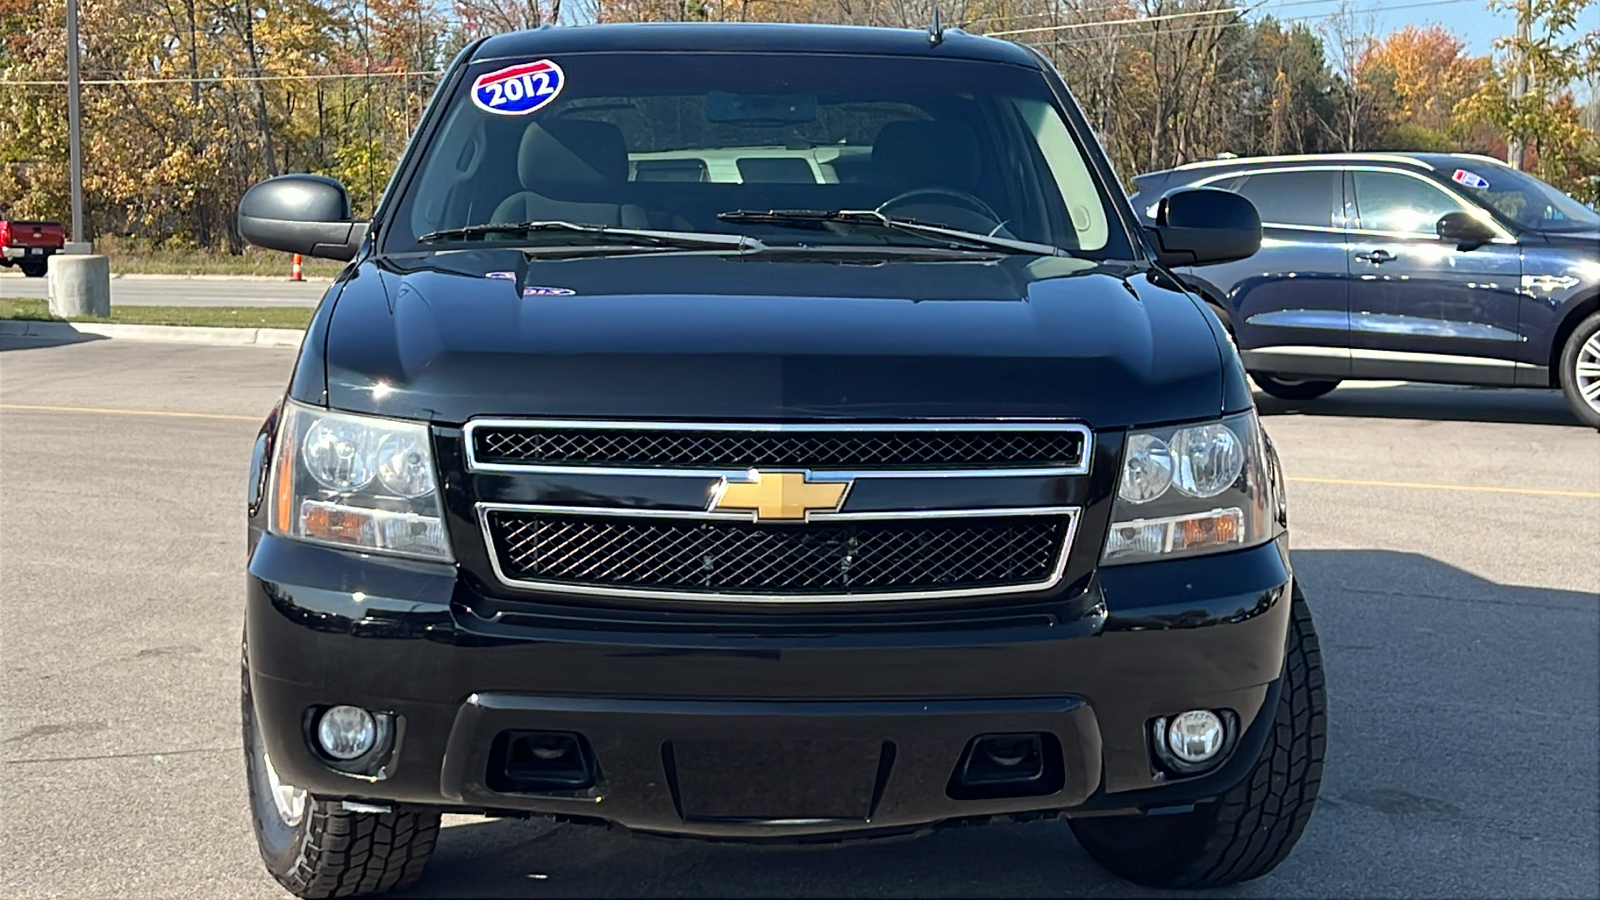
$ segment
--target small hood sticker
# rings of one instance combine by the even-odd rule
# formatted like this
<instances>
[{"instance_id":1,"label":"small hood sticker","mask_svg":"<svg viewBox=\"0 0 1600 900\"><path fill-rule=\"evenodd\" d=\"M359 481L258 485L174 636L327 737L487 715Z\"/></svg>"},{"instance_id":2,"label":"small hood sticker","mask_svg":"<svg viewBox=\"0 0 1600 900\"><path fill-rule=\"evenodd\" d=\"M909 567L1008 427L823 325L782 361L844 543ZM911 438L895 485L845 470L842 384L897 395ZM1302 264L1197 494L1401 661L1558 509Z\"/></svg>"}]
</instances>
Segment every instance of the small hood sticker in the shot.
<instances>
[{"instance_id":1,"label":"small hood sticker","mask_svg":"<svg viewBox=\"0 0 1600 900\"><path fill-rule=\"evenodd\" d=\"M499 115L526 115L544 107L555 99L564 86L564 74L556 63L547 58L533 62L517 64L478 76L473 83L471 95L474 103L485 111Z\"/></svg>"},{"instance_id":2,"label":"small hood sticker","mask_svg":"<svg viewBox=\"0 0 1600 900\"><path fill-rule=\"evenodd\" d=\"M1488 180L1473 172L1462 169L1456 169L1452 176L1452 180L1467 187L1482 190L1489 188L1490 184Z\"/></svg>"},{"instance_id":3,"label":"small hood sticker","mask_svg":"<svg viewBox=\"0 0 1600 900\"><path fill-rule=\"evenodd\" d=\"M564 287L542 286L528 286L523 289L522 293L524 297L539 296L563 296L574 295L576 292L572 289Z\"/></svg>"},{"instance_id":4,"label":"small hood sticker","mask_svg":"<svg viewBox=\"0 0 1600 900\"><path fill-rule=\"evenodd\" d=\"M500 280L515 280L516 276L514 272L506 271L494 271L485 273L484 277L489 279Z\"/></svg>"}]
</instances>

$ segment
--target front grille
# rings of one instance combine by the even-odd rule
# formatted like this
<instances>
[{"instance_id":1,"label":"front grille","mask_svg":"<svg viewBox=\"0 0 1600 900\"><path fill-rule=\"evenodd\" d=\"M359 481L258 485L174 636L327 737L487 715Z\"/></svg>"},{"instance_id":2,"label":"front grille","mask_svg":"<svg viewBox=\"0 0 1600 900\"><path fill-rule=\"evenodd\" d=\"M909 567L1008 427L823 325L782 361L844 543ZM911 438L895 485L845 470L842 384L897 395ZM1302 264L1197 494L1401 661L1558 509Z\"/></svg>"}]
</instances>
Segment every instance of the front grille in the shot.
<instances>
[{"instance_id":1,"label":"front grille","mask_svg":"<svg viewBox=\"0 0 1600 900\"><path fill-rule=\"evenodd\" d=\"M992 426L953 426L936 430L896 428L836 430L704 430L661 428L594 428L495 423L474 426L471 431L471 450L476 464L505 465L597 466L636 468L743 470L751 467L874 470L992 468L1075 468L1083 466L1086 450L1085 431L1074 428L1021 429L998 423Z\"/></svg>"},{"instance_id":2,"label":"front grille","mask_svg":"<svg viewBox=\"0 0 1600 900\"><path fill-rule=\"evenodd\" d=\"M862 520L797 525L766 525L697 519L631 518L528 511L490 510L486 515L490 541L504 577L511 581L622 592L632 591L805 596L959 592L1051 583L1072 522L1066 515L1020 515L961 518Z\"/></svg>"}]
</instances>

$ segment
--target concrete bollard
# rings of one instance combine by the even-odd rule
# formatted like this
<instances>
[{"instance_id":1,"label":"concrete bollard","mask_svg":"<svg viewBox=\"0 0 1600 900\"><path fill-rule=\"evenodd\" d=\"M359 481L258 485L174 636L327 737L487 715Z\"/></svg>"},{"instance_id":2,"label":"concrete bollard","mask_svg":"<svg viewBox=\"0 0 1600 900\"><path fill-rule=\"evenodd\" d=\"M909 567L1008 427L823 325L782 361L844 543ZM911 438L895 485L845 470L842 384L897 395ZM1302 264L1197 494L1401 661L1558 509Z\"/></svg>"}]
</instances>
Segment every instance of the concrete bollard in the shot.
<instances>
[{"instance_id":1,"label":"concrete bollard","mask_svg":"<svg viewBox=\"0 0 1600 900\"><path fill-rule=\"evenodd\" d=\"M57 254L50 257L48 263L48 280L49 308L52 315L64 318L88 316L109 317L111 311L109 258L102 255L73 255Z\"/></svg>"}]
</instances>

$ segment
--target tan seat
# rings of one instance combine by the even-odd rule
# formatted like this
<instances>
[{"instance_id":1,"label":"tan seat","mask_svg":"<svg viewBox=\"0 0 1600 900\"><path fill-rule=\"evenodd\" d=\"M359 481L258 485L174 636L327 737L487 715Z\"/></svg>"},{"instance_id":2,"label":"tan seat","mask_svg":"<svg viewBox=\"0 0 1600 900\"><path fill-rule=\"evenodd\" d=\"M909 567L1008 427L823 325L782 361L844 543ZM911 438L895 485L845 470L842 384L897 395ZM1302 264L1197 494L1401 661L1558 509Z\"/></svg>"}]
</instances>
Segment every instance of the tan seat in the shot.
<instances>
[{"instance_id":1,"label":"tan seat","mask_svg":"<svg viewBox=\"0 0 1600 900\"><path fill-rule=\"evenodd\" d=\"M615 201L627 185L628 161L622 131L610 123L575 119L557 119L546 122L530 121L520 141L517 162L518 178L524 190L504 199L496 208L490 222L505 223L554 220L583 224L648 227L648 217L642 207Z\"/></svg>"}]
</instances>

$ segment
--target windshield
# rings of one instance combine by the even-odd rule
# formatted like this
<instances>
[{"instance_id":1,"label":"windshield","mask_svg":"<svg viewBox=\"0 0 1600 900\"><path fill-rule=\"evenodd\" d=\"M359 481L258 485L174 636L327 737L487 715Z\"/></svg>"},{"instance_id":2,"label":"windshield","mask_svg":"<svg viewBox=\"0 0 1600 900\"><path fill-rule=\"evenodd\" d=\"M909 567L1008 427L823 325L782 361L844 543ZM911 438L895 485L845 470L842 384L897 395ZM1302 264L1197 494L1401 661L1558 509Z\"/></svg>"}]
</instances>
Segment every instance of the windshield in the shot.
<instances>
[{"instance_id":1,"label":"windshield","mask_svg":"<svg viewBox=\"0 0 1600 900\"><path fill-rule=\"evenodd\" d=\"M384 249L390 252L484 242L531 246L594 241L594 231L551 227L549 223L752 237L765 245L956 246L986 252L1062 251L1092 257L1130 258L1133 253L1041 73L1020 66L949 59L770 54L583 53L545 59L505 60L471 66L386 227ZM923 227L889 227L884 217L998 239L960 241ZM543 228L497 231L473 226L544 222Z\"/></svg>"},{"instance_id":2,"label":"windshield","mask_svg":"<svg viewBox=\"0 0 1600 900\"><path fill-rule=\"evenodd\" d=\"M1600 215L1556 188L1531 175L1500 165L1481 165L1457 170L1452 179L1467 194L1524 228L1542 231L1588 231L1600 229Z\"/></svg>"}]
</instances>

